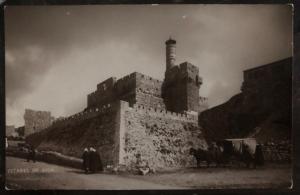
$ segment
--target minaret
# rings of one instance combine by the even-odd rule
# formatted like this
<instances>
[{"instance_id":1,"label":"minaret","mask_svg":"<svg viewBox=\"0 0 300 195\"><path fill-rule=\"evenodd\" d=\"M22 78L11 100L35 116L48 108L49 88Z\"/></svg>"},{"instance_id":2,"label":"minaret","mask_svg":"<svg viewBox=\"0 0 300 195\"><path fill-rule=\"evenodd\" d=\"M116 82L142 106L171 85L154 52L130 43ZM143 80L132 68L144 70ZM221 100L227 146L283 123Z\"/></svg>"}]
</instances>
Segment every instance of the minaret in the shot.
<instances>
[{"instance_id":1,"label":"minaret","mask_svg":"<svg viewBox=\"0 0 300 195\"><path fill-rule=\"evenodd\" d=\"M171 36L165 43L166 43L166 71L170 70L173 66L175 66L176 49L176 41L172 39L171 40Z\"/></svg>"}]
</instances>

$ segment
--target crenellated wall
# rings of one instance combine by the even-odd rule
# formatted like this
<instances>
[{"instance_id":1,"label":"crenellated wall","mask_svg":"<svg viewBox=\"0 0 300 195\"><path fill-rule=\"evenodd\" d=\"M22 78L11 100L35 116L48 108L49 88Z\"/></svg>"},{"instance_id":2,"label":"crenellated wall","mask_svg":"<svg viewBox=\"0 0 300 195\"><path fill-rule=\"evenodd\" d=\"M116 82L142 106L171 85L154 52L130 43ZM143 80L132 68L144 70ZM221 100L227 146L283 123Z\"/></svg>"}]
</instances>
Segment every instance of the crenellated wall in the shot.
<instances>
[{"instance_id":1,"label":"crenellated wall","mask_svg":"<svg viewBox=\"0 0 300 195\"><path fill-rule=\"evenodd\" d=\"M162 81L153 78L139 73L135 72L122 78L118 80L112 77L97 85L97 90L94 92L88 95L87 109L93 108L105 105L115 101L121 100L126 101L131 105L138 103L139 104L143 104L149 107L157 106L160 108L165 108L165 106L161 95L162 89Z\"/></svg>"},{"instance_id":2,"label":"crenellated wall","mask_svg":"<svg viewBox=\"0 0 300 195\"><path fill-rule=\"evenodd\" d=\"M172 118L173 120L188 121L194 123L198 123L198 116L196 113L188 112L182 113L178 113L170 111L163 109L148 107L148 105L138 104L134 104L131 108L128 103L128 102L123 101L119 101L126 105L127 105L128 109L138 112L143 112L148 114L152 116L159 116L167 118ZM78 122L80 122L88 119L93 118L99 115L105 114L120 109L116 102L111 103L113 104L108 104L101 107L91 108L87 110L83 111L67 117L63 117L59 118L54 121L52 126L66 125L66 124L70 125L74 125Z\"/></svg>"},{"instance_id":3,"label":"crenellated wall","mask_svg":"<svg viewBox=\"0 0 300 195\"><path fill-rule=\"evenodd\" d=\"M67 117L61 117L53 121L53 125L57 125L65 123L73 123L91 118L92 118L100 114L104 114L111 111L113 109L117 109L112 107L115 105L111 104L107 104L100 107L98 107L87 109L83 111Z\"/></svg>"}]
</instances>

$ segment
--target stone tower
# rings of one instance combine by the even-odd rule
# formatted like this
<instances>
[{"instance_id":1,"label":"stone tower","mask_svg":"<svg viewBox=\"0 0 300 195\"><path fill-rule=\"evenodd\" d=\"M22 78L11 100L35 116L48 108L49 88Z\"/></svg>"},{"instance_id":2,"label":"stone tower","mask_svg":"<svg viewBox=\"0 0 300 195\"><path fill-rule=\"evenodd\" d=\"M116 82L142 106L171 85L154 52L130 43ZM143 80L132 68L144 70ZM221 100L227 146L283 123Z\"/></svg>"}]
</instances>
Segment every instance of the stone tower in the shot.
<instances>
[{"instance_id":1,"label":"stone tower","mask_svg":"<svg viewBox=\"0 0 300 195\"><path fill-rule=\"evenodd\" d=\"M51 116L51 112L47 111L37 111L29 109L25 109L24 119L25 123L24 135L27 136L33 133L35 133L44 129L50 126L52 123L54 119L55 118Z\"/></svg>"},{"instance_id":2,"label":"stone tower","mask_svg":"<svg viewBox=\"0 0 300 195\"><path fill-rule=\"evenodd\" d=\"M166 69L164 82L163 86L162 93L166 106L168 110L176 112L193 111L198 112L200 107L199 104L200 99L199 92L200 87L202 83L202 79L199 75L199 68L190 63L184 62L179 65L175 65L175 55L176 41L172 39L166 40Z\"/></svg>"},{"instance_id":3,"label":"stone tower","mask_svg":"<svg viewBox=\"0 0 300 195\"><path fill-rule=\"evenodd\" d=\"M175 66L176 49L176 41L170 38L170 39L165 42L166 44L166 70L173 69L171 68Z\"/></svg>"}]
</instances>

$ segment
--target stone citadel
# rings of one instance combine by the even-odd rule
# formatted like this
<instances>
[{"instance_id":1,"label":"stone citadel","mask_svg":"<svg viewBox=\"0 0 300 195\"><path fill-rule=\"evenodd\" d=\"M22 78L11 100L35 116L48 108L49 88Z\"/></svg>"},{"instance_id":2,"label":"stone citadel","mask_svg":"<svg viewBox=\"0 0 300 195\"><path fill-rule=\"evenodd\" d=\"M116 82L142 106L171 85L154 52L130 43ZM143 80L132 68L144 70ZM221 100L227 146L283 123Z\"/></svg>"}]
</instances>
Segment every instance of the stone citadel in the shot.
<instances>
[{"instance_id":1,"label":"stone citadel","mask_svg":"<svg viewBox=\"0 0 300 195\"><path fill-rule=\"evenodd\" d=\"M175 65L175 58L176 40L169 39L166 43L166 69L164 82L150 77L137 72L135 72L118 80L114 76L98 84L96 91L88 95L87 104L87 109L93 108L109 104L117 100L122 100L128 102L130 106L135 104L153 108L164 109L175 112L181 113L187 111L192 111L197 112L201 110L199 106L205 104L206 99L199 96L199 90L202 83L202 79L199 75L199 68L187 62L182 63L179 65Z\"/></svg>"},{"instance_id":2,"label":"stone citadel","mask_svg":"<svg viewBox=\"0 0 300 195\"><path fill-rule=\"evenodd\" d=\"M207 110L207 98L198 96L202 80L197 67L187 62L176 65L175 53L176 47L176 41L169 38L166 42L166 66L165 77L163 81L158 80L140 73L135 72L119 79L112 77L98 84L96 91L87 96L87 106L83 111L68 117L56 119L50 126L43 130L27 136L27 141L35 146L39 150L59 152L66 155L77 157L81 157L83 148L93 146L98 150L103 160L103 165L122 166L129 168L135 166L140 157L152 167L159 168L196 166L195 160L189 153L190 147L207 148L207 142L218 139L254 136L263 142L276 137L280 138L285 137L290 141L290 92L291 58L286 59L262 66L244 71L244 81L241 87L241 92L223 104Z\"/></svg>"},{"instance_id":3,"label":"stone citadel","mask_svg":"<svg viewBox=\"0 0 300 195\"><path fill-rule=\"evenodd\" d=\"M156 167L178 167L189 166L196 162L189 154L188 150L192 147L206 147L206 143L201 134L201 131L198 125L198 112L207 107L206 103L207 99L199 96L199 90L202 83L202 79L199 75L199 68L190 63L186 62L176 65L175 63L176 41L171 38L165 42L166 46L166 68L164 82L137 72L135 72L120 79L112 77L102 82L97 85L97 90L87 96L87 107L83 111L72 116L54 121L52 125L45 130L27 137L27 139L36 144L40 150L52 150L73 156L80 157L84 147L95 146L102 156L105 165L122 165L129 167L135 164L138 155L151 166Z\"/></svg>"}]
</instances>

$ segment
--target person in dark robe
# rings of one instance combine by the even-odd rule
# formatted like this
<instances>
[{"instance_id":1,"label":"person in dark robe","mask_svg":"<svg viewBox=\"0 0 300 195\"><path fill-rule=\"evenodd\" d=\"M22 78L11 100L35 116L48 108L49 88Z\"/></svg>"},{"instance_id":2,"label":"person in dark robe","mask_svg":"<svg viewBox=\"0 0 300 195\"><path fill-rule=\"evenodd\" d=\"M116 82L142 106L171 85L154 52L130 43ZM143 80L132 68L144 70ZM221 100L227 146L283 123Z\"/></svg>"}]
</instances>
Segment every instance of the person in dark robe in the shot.
<instances>
[{"instance_id":1,"label":"person in dark robe","mask_svg":"<svg viewBox=\"0 0 300 195\"><path fill-rule=\"evenodd\" d=\"M27 149L26 154L27 152L27 162L29 162L31 158L31 149L30 145L26 145L25 148Z\"/></svg>"},{"instance_id":2,"label":"person in dark robe","mask_svg":"<svg viewBox=\"0 0 300 195\"><path fill-rule=\"evenodd\" d=\"M97 149L95 149L91 147L90 150L90 169L91 173L95 173L99 171L102 171L103 170L101 158L99 154L96 150Z\"/></svg>"},{"instance_id":3,"label":"person in dark robe","mask_svg":"<svg viewBox=\"0 0 300 195\"><path fill-rule=\"evenodd\" d=\"M89 150L86 148L85 148L82 156L83 162L83 169L87 175L88 171L89 173L89 163L90 159Z\"/></svg>"},{"instance_id":4,"label":"person in dark robe","mask_svg":"<svg viewBox=\"0 0 300 195\"><path fill-rule=\"evenodd\" d=\"M34 147L33 146L31 150L32 156L31 154L32 158L32 160L35 164L36 158L36 152Z\"/></svg>"},{"instance_id":5,"label":"person in dark robe","mask_svg":"<svg viewBox=\"0 0 300 195\"><path fill-rule=\"evenodd\" d=\"M96 151L92 146L90 149L89 155L90 159L89 164L90 171L91 173L95 173L97 170L97 158Z\"/></svg>"},{"instance_id":6,"label":"person in dark robe","mask_svg":"<svg viewBox=\"0 0 300 195\"><path fill-rule=\"evenodd\" d=\"M264 158L263 153L262 146L263 145L259 144L256 146L255 155L255 161L256 165L258 165L263 166L264 164Z\"/></svg>"},{"instance_id":7,"label":"person in dark robe","mask_svg":"<svg viewBox=\"0 0 300 195\"><path fill-rule=\"evenodd\" d=\"M95 151L96 155L97 169L97 171L103 171L103 167L101 157L98 151L97 150Z\"/></svg>"},{"instance_id":8,"label":"person in dark robe","mask_svg":"<svg viewBox=\"0 0 300 195\"><path fill-rule=\"evenodd\" d=\"M29 145L27 147L28 149L27 162L30 162L31 159L35 164L35 150L33 146Z\"/></svg>"},{"instance_id":9,"label":"person in dark robe","mask_svg":"<svg viewBox=\"0 0 300 195\"><path fill-rule=\"evenodd\" d=\"M94 148L90 147L89 152L89 167L90 173L95 173L96 170L95 165L96 165L95 160L95 155Z\"/></svg>"}]
</instances>

